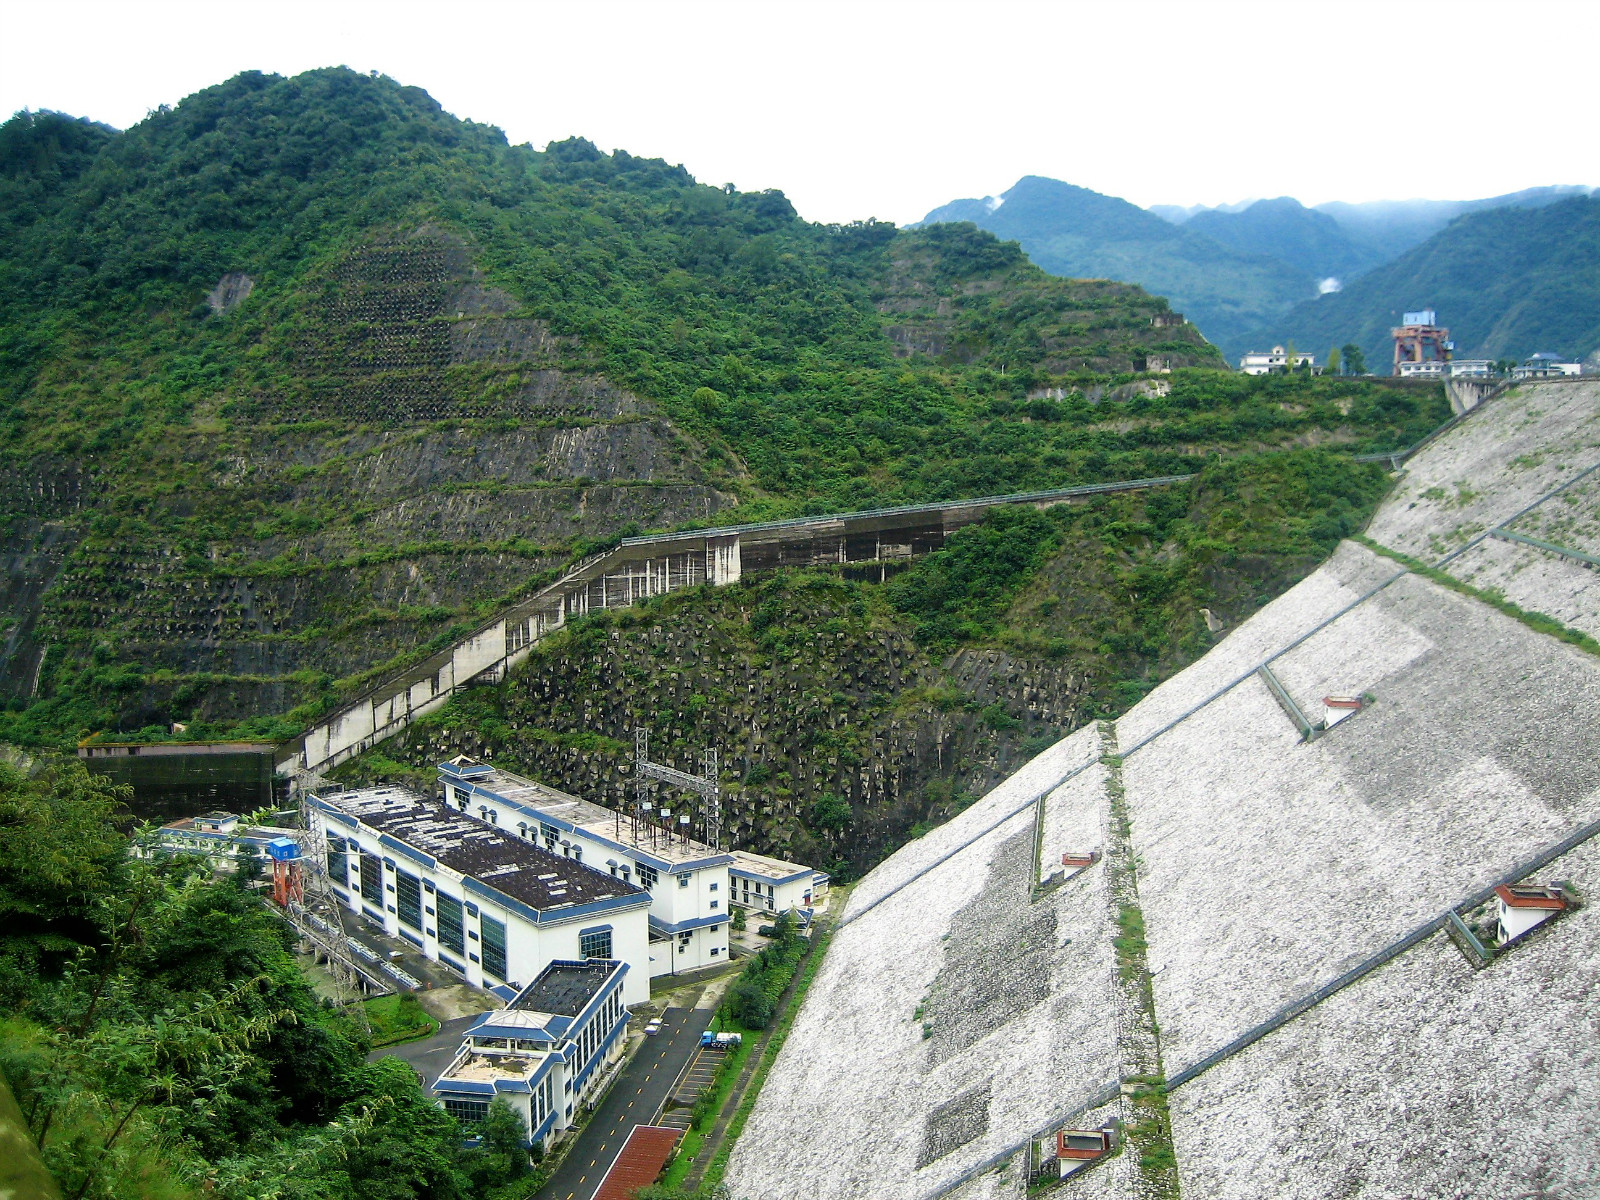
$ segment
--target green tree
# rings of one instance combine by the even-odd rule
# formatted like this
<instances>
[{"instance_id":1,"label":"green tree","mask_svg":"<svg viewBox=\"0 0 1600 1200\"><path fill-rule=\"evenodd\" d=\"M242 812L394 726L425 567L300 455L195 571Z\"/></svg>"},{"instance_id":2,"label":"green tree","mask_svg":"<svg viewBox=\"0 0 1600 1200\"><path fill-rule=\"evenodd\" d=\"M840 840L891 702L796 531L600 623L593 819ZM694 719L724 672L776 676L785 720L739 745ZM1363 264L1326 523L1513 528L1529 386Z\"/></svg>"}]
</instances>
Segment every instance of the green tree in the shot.
<instances>
[{"instance_id":1,"label":"green tree","mask_svg":"<svg viewBox=\"0 0 1600 1200\"><path fill-rule=\"evenodd\" d=\"M77 759L52 760L31 779L10 765L0 763L0 998L9 993L13 1004L32 978L58 969L69 957L100 940L94 899L114 893L127 868L127 842L111 822L131 795L131 788L113 786L105 777L91 775Z\"/></svg>"},{"instance_id":2,"label":"green tree","mask_svg":"<svg viewBox=\"0 0 1600 1200\"><path fill-rule=\"evenodd\" d=\"M1355 376L1365 375L1367 371L1363 352L1356 343L1347 343L1341 349L1345 369L1344 374Z\"/></svg>"},{"instance_id":3,"label":"green tree","mask_svg":"<svg viewBox=\"0 0 1600 1200\"><path fill-rule=\"evenodd\" d=\"M463 1155L462 1168L478 1193L501 1187L529 1173L529 1156L525 1143L528 1137L528 1129L520 1113L503 1097L497 1097L491 1102L484 1120L475 1128L480 1141L477 1147Z\"/></svg>"},{"instance_id":4,"label":"green tree","mask_svg":"<svg viewBox=\"0 0 1600 1200\"><path fill-rule=\"evenodd\" d=\"M839 833L853 821L854 813L849 801L829 793L821 796L812 806L810 815L812 828L819 830Z\"/></svg>"},{"instance_id":5,"label":"green tree","mask_svg":"<svg viewBox=\"0 0 1600 1200\"><path fill-rule=\"evenodd\" d=\"M1340 351L1338 347L1329 350L1325 367L1325 374L1337 376L1342 373Z\"/></svg>"},{"instance_id":6,"label":"green tree","mask_svg":"<svg viewBox=\"0 0 1600 1200\"><path fill-rule=\"evenodd\" d=\"M68 759L25 779L16 771L0 779L0 894L22 931L9 942L8 1016L0 1021L0 1068L15 1090L29 1130L68 1200L187 1200L200 1186L230 1200L455 1200L463 1194L458 1126L423 1095L410 1069L395 1059L367 1065L365 1043L343 1018L319 1004L289 952L285 927L260 898L231 881L215 882L197 858L138 860L110 822L121 796ZM16 963L40 960L51 970L28 977Z\"/></svg>"}]
</instances>

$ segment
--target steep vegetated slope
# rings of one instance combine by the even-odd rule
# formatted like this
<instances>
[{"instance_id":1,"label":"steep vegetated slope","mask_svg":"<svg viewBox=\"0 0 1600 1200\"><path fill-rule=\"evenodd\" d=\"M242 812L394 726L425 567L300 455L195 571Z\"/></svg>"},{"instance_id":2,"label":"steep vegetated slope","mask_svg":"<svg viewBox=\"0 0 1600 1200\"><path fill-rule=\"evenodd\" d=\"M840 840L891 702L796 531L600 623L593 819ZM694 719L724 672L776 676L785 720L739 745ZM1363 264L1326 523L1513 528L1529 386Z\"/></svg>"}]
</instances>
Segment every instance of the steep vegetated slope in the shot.
<instances>
[{"instance_id":1,"label":"steep vegetated slope","mask_svg":"<svg viewBox=\"0 0 1600 1200\"><path fill-rule=\"evenodd\" d=\"M1146 344L1183 342L1191 362L1215 361L1199 339L1151 328L1160 303L1131 290L1059 285L986 238L964 238L922 254L891 254L892 226L826 229L799 222L781 194L749 196L698 186L683 170L570 142L540 154L445 114L420 91L335 70L288 80L246 74L122 134L45 113L7 123L0 209L8 249L3 274L11 614L5 680L13 697L55 699L20 735L190 714L220 720L322 700L334 678L355 679L538 578L588 538L700 520L738 501L769 514L823 495L832 507L880 489L852 422L927 408L877 443L878 461L904 457L923 427L955 428L972 398L961 371L984 355L899 363L873 302L878 291L964 310L964 289L984 294L954 325L1004 345L1012 367L1131 369ZM913 281L875 287L908 258ZM913 475L898 490L925 495Z\"/></svg>"},{"instance_id":2,"label":"steep vegetated slope","mask_svg":"<svg viewBox=\"0 0 1600 1200\"><path fill-rule=\"evenodd\" d=\"M1451 331L1458 358L1521 359L1541 350L1582 358L1600 346L1600 283L1593 266L1600 251L1600 199L1574 197L1537 208L1506 207L1462 216L1421 245L1349 284L1343 291L1306 302L1257 331L1258 342L1291 340L1299 347L1323 353L1327 347L1358 343L1375 370L1386 371L1392 356L1390 330L1406 311L1430 306Z\"/></svg>"},{"instance_id":3,"label":"steep vegetated slope","mask_svg":"<svg viewBox=\"0 0 1600 1200\"><path fill-rule=\"evenodd\" d=\"M1424 395L1292 385L1286 392L1200 371L1132 387L1138 369L1218 366L1217 354L1192 328L1165 323L1166 303L1128 286L1055 280L991 237L966 228L903 232L878 222L823 227L800 221L782 195L699 186L684 169L571 140L538 152L444 113L422 91L339 69L287 79L246 73L120 134L55 114L19 114L0 135L0 496L5 522L4 735L19 741L63 742L97 729L152 736L170 720L189 720L191 732L279 736L405 658L426 653L485 610L541 582L574 554L633 529L794 514L1175 472L1200 452L1325 443L1376 449L1402 444L1438 415ZM1102 406L1143 394L1161 410Z\"/></svg>"},{"instance_id":4,"label":"steep vegetated slope","mask_svg":"<svg viewBox=\"0 0 1600 1200\"><path fill-rule=\"evenodd\" d=\"M958 810L1060 735L1096 715L1119 712L1155 684L1203 653L1219 635L1312 569L1341 537L1358 529L1387 484L1380 469L1322 451L1214 462L1193 483L1050 509L1008 508L954 535L947 546L880 585L876 568L854 569L854 578L818 571L788 572L593 616L550 638L502 684L470 690L443 711L337 772L347 780L406 779L430 787L435 764L461 751L524 769L549 784L622 808L631 794L632 730L649 725L654 753L690 770L704 747L717 746L725 774L724 829L733 844L857 874L927 827Z\"/></svg>"}]
</instances>

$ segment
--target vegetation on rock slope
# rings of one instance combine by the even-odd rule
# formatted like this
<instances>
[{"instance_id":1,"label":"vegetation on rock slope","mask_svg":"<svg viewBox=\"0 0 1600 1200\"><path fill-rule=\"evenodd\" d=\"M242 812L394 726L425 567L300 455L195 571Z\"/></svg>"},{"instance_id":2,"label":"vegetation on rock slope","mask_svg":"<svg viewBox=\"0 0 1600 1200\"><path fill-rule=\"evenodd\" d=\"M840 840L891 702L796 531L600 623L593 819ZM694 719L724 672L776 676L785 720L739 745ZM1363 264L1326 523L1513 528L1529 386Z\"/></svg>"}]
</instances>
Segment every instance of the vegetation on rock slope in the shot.
<instances>
[{"instance_id":1,"label":"vegetation on rock slope","mask_svg":"<svg viewBox=\"0 0 1600 1200\"><path fill-rule=\"evenodd\" d=\"M0 634L1 736L58 745L96 730L151 733L171 721L274 738L555 572L571 555L631 529L772 516L1180 471L1198 454L1325 443L1388 449L1437 419L1436 398L1295 380L1280 388L1201 369L1221 362L1192 328L1154 326L1166 303L1125 285L1052 279L994 238L966 228L905 232L877 222L825 227L800 221L782 195L700 186L683 169L570 140L539 152L445 113L420 90L335 69L288 79L245 73L121 133L53 114L19 114L0 133L0 506L9 571L0 579L9 624ZM1153 355L1180 369L1166 398L1131 374Z\"/></svg>"},{"instance_id":2,"label":"vegetation on rock slope","mask_svg":"<svg viewBox=\"0 0 1600 1200\"><path fill-rule=\"evenodd\" d=\"M1215 643L1202 609L1229 628L1313 569L1341 538L1358 530L1387 485L1381 469L1321 451L1215 461L1192 483L1040 510L1003 508L885 583L863 581L861 570L784 572L593 615L546 639L504 683L462 693L440 712L336 772L346 780L403 779L431 789L435 764L461 751L524 770L546 783L625 810L632 796L632 730L650 726L653 755L693 771L702 748L718 746L724 773L723 826L729 844L826 866L842 877L862 872L932 823L945 819L1058 737L1096 715L1117 713Z\"/></svg>"}]
</instances>

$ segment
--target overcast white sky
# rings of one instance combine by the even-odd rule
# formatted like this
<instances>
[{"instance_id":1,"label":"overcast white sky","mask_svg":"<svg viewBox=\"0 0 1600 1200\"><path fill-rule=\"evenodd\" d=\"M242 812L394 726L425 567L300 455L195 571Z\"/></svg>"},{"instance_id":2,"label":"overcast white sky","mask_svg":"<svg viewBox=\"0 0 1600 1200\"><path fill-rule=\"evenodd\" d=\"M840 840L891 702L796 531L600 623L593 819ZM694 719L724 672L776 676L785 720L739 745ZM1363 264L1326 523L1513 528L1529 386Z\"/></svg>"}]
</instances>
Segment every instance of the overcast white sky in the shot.
<instances>
[{"instance_id":1,"label":"overcast white sky","mask_svg":"<svg viewBox=\"0 0 1600 1200\"><path fill-rule=\"evenodd\" d=\"M1420 197L1473 198L1546 183L1600 183L1592 73L1581 64L1600 36L1600 1L1390 2L1359 0L944 2L529 2L524 3L188 0L0 0L0 110L52 108L127 128L150 110L250 68L286 74L337 63L424 87L452 113L501 126L515 143L584 135L601 146L683 163L702 182L784 190L806 218L835 222L874 216L904 223L953 198L1002 192L1024 174L1049 175L1144 204L1216 203L1287 194L1308 202Z\"/></svg>"}]
</instances>

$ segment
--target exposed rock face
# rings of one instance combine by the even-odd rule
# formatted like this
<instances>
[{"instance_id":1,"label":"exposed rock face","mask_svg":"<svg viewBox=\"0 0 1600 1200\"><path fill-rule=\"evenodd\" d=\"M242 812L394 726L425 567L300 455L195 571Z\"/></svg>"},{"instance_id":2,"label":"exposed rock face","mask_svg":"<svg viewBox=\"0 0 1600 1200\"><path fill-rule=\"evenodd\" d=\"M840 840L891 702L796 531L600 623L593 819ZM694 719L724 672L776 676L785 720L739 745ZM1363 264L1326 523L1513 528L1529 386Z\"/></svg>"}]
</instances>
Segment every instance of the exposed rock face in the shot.
<instances>
[{"instance_id":1,"label":"exposed rock face","mask_svg":"<svg viewBox=\"0 0 1600 1200\"><path fill-rule=\"evenodd\" d=\"M206 302L214 313L221 315L228 313L249 297L255 286L255 280L245 273L231 272L222 276L215 288L206 296Z\"/></svg>"},{"instance_id":2,"label":"exposed rock face","mask_svg":"<svg viewBox=\"0 0 1600 1200\"><path fill-rule=\"evenodd\" d=\"M1015 660L1000 651L965 651L944 664L930 659L902 629L852 610L860 595L841 581L823 578L799 587L780 579L673 599L660 615L628 612L551 640L503 684L477 693L460 719L430 719L380 749L421 772L459 751L520 765L540 780L614 807L631 802L633 729L651 726L653 753L690 770L703 747L716 746L728 781L722 821L729 844L859 872L904 840L913 825L945 816L1011 769L1028 738L1075 723L1085 686L1064 667ZM817 827L811 811L829 793L849 801L855 816L846 827ZM983 710L999 701L1010 718L993 729Z\"/></svg>"},{"instance_id":3,"label":"exposed rock face","mask_svg":"<svg viewBox=\"0 0 1600 1200\"><path fill-rule=\"evenodd\" d=\"M228 404L233 421L190 428L169 447L173 462L148 464L152 475L182 480L202 463L199 485L176 483L166 504L204 532L180 546L142 538L137 556L117 537L84 539L78 522L98 503L91 475L82 465L41 461L0 481L0 504L25 518L9 530L0 588L15 619L0 639L0 684L11 697L30 695L45 645L56 643L56 663L96 643L139 668L232 676L223 682L157 684L127 694L124 726L194 716L240 716L292 707L318 687L298 671L353 676L424 644L477 604L512 593L556 567L572 539L608 535L631 524L660 527L710 517L732 502L704 480L695 449L658 410L597 375L562 369L574 348L536 320L516 316L516 300L484 282L461 238L428 228L377 239L308 281L297 294L267 298L263 348L288 370ZM255 282L233 272L207 298L216 312L228 312L250 295ZM263 521L264 509L294 514Z\"/></svg>"}]
</instances>

